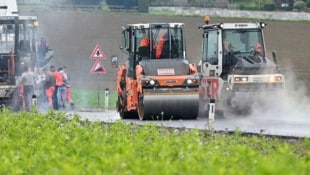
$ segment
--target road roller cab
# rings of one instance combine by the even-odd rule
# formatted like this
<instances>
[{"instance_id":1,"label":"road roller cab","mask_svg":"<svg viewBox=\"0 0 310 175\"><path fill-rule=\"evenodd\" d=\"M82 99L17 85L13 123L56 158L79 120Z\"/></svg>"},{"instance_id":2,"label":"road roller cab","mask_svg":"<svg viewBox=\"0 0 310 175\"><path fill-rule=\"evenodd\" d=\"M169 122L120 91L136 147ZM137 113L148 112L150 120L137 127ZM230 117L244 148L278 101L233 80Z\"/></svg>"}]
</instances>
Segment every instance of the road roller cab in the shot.
<instances>
[{"instance_id":1,"label":"road roller cab","mask_svg":"<svg viewBox=\"0 0 310 175\"><path fill-rule=\"evenodd\" d=\"M263 36L263 29L266 24L262 22L252 22L248 23L223 23L207 24L200 27L203 31L202 46L203 50L201 60L201 68L202 80L201 78L200 100L207 102L211 99L215 100L217 104L217 109L223 110L231 109L235 112L242 113L247 113L251 111L252 104L256 103L258 99L265 95L265 97L274 97L276 92L283 90L285 83L285 77L278 69L275 53L272 53L274 57L272 61L266 57L266 49Z\"/></svg>"},{"instance_id":2,"label":"road roller cab","mask_svg":"<svg viewBox=\"0 0 310 175\"><path fill-rule=\"evenodd\" d=\"M197 69L195 64L190 64L186 58L186 53L184 35L184 23L148 23L146 24L130 24L122 26L121 39L121 48L128 56L124 64L118 66L118 57L112 56L112 67L118 67L118 72L116 86L118 95L117 108L122 118L128 118L151 119L155 120L162 119L179 119L196 118L198 114L199 93L198 92L200 81Z\"/></svg>"}]
</instances>

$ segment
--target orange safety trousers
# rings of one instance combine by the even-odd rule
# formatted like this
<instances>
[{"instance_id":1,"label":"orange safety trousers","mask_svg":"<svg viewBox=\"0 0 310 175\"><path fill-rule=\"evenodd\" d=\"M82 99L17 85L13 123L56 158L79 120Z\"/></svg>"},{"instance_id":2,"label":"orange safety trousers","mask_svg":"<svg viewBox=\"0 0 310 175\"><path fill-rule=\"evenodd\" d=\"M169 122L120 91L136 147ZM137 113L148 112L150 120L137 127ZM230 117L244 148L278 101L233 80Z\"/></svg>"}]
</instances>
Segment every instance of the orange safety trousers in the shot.
<instances>
[{"instance_id":1,"label":"orange safety trousers","mask_svg":"<svg viewBox=\"0 0 310 175\"><path fill-rule=\"evenodd\" d=\"M53 94L55 90L55 88L56 87L52 86L46 89L46 95L48 100L49 108L53 109L51 108L53 108L53 99L52 101Z\"/></svg>"},{"instance_id":2,"label":"orange safety trousers","mask_svg":"<svg viewBox=\"0 0 310 175\"><path fill-rule=\"evenodd\" d=\"M72 88L68 87L66 89L66 99L70 104L74 102L73 101L71 97L71 93L70 95L71 91L71 89Z\"/></svg>"},{"instance_id":3,"label":"orange safety trousers","mask_svg":"<svg viewBox=\"0 0 310 175\"><path fill-rule=\"evenodd\" d=\"M25 108L25 104L24 91L24 86L22 86L24 85L20 86L20 92L19 96L22 102L22 106L24 110Z\"/></svg>"}]
</instances>

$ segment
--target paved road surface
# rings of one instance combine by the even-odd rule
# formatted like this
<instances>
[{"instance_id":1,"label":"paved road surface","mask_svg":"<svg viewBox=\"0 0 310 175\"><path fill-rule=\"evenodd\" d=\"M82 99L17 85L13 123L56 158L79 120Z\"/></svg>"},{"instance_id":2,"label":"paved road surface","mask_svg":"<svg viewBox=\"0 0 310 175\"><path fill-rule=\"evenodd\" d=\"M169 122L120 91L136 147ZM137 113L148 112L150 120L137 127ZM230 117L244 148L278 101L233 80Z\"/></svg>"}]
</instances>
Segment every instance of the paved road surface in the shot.
<instances>
[{"instance_id":1,"label":"paved road surface","mask_svg":"<svg viewBox=\"0 0 310 175\"><path fill-rule=\"evenodd\" d=\"M237 129L244 132L253 133L261 133L271 135L287 136L306 137L310 137L310 120L307 118L287 118L279 117L271 119L267 117L261 117L255 116L253 117L239 117L217 118L215 121L215 127L214 125L216 131L233 131ZM128 123L133 123L137 124L142 125L146 123L154 123L161 126L183 128L187 128L208 129L208 119L204 118L199 118L196 120L176 120L154 121L143 121L130 119L122 120ZM90 121L101 121L109 123L113 123L121 119L116 111L104 111L100 112L68 112L69 116L75 113L81 116L81 119L87 119Z\"/></svg>"}]
</instances>

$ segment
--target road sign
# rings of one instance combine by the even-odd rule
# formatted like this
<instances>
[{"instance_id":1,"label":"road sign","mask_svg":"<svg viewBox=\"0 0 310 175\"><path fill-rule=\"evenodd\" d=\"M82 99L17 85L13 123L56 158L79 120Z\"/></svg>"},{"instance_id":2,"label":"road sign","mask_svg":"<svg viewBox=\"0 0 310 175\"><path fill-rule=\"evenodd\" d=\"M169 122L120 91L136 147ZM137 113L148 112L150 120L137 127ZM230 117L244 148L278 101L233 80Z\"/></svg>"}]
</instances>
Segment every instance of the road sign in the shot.
<instances>
[{"instance_id":1,"label":"road sign","mask_svg":"<svg viewBox=\"0 0 310 175\"><path fill-rule=\"evenodd\" d=\"M106 72L106 70L103 65L99 59L97 59L95 63L91 69L91 73L96 74L105 74Z\"/></svg>"},{"instance_id":2,"label":"road sign","mask_svg":"<svg viewBox=\"0 0 310 175\"><path fill-rule=\"evenodd\" d=\"M105 59L106 57L102 49L98 43L95 48L92 52L90 58L93 59Z\"/></svg>"}]
</instances>

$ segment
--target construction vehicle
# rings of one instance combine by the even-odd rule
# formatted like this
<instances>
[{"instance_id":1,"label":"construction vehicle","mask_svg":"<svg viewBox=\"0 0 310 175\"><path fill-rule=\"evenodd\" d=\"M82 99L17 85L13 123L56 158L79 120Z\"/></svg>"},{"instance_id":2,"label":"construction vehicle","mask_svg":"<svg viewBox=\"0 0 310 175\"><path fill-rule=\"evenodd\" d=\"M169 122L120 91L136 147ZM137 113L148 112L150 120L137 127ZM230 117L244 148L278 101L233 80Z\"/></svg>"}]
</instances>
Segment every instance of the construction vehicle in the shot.
<instances>
[{"instance_id":1,"label":"construction vehicle","mask_svg":"<svg viewBox=\"0 0 310 175\"><path fill-rule=\"evenodd\" d=\"M262 22L236 23L219 23L209 24L209 17L206 17L206 24L198 28L203 30L202 45L202 54L200 71L202 76L200 90L200 103L207 103L211 99L215 100L217 110L223 112L228 111L239 114L249 114L253 108L253 104L258 104L256 100L271 97L275 97L275 92L282 91L285 86L285 76L279 71L275 52L273 52L273 59L272 61L266 57L266 48L264 43L263 28L267 25Z\"/></svg>"},{"instance_id":2,"label":"construction vehicle","mask_svg":"<svg viewBox=\"0 0 310 175\"><path fill-rule=\"evenodd\" d=\"M18 13L16 1L8 0L1 0L0 3L0 105L10 105L17 104L12 100L18 99L19 94L18 92L18 82L20 82L20 77L24 66L26 65L32 68L32 70L38 69L43 66L47 64L52 57L53 50L50 50L48 54L46 54L48 58L44 63L39 64L37 60L37 53L36 38L37 34L38 21L36 16L20 16Z\"/></svg>"},{"instance_id":3,"label":"construction vehicle","mask_svg":"<svg viewBox=\"0 0 310 175\"><path fill-rule=\"evenodd\" d=\"M112 67L118 67L118 71L116 83L116 89L118 94L117 109L122 119L129 118L138 118L142 120L175 119L194 119L198 116L199 90L200 79L197 68L195 64L190 64L186 58L186 54L184 34L184 23L148 23L146 24L130 24L122 26L121 39L121 50L128 54L125 64L118 66L118 56L112 56Z\"/></svg>"}]
</instances>

